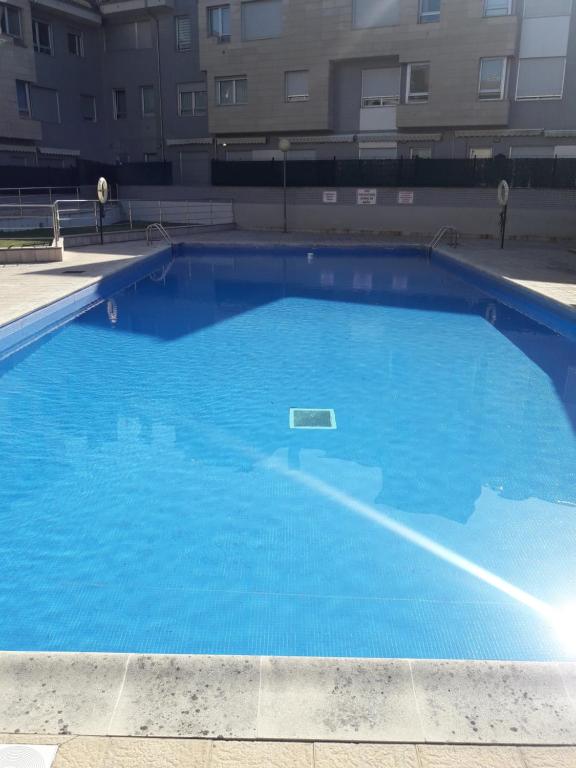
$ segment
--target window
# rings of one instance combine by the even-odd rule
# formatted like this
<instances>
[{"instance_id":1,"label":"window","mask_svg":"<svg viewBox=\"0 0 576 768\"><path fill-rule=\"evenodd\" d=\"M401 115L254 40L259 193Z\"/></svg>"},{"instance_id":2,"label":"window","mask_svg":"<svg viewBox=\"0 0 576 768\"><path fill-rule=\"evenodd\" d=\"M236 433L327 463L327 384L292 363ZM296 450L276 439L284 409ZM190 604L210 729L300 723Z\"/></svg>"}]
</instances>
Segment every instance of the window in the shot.
<instances>
[{"instance_id":1,"label":"window","mask_svg":"<svg viewBox=\"0 0 576 768\"><path fill-rule=\"evenodd\" d=\"M484 58L480 60L479 93L480 100L502 100L504 97L506 76L507 62L506 57L498 57L496 58Z\"/></svg>"},{"instance_id":2,"label":"window","mask_svg":"<svg viewBox=\"0 0 576 768\"><path fill-rule=\"evenodd\" d=\"M490 147L481 147L477 148L470 148L469 153L470 159L491 159L493 156L493 149Z\"/></svg>"},{"instance_id":3,"label":"window","mask_svg":"<svg viewBox=\"0 0 576 768\"><path fill-rule=\"evenodd\" d=\"M417 63L408 65L407 76L406 103L420 103L427 102L429 98L429 79L430 67L429 63Z\"/></svg>"},{"instance_id":4,"label":"window","mask_svg":"<svg viewBox=\"0 0 576 768\"><path fill-rule=\"evenodd\" d=\"M216 79L216 100L218 105L227 106L243 104L247 103L247 78L236 78L230 79Z\"/></svg>"},{"instance_id":5,"label":"window","mask_svg":"<svg viewBox=\"0 0 576 768\"><path fill-rule=\"evenodd\" d=\"M208 36L215 37L222 41L230 39L230 5L223 6L208 7Z\"/></svg>"},{"instance_id":6,"label":"window","mask_svg":"<svg viewBox=\"0 0 576 768\"><path fill-rule=\"evenodd\" d=\"M0 33L18 38L22 38L21 19L21 13L20 9L10 5L0 5Z\"/></svg>"},{"instance_id":7,"label":"window","mask_svg":"<svg viewBox=\"0 0 576 768\"><path fill-rule=\"evenodd\" d=\"M149 162L154 162L158 161L158 154L154 152L147 152L149 153L144 153L144 162L148 163Z\"/></svg>"},{"instance_id":8,"label":"window","mask_svg":"<svg viewBox=\"0 0 576 768\"><path fill-rule=\"evenodd\" d=\"M181 116L190 116L197 117L207 115L207 93L205 84L201 83L191 83L189 84L182 84L178 85L178 114Z\"/></svg>"},{"instance_id":9,"label":"window","mask_svg":"<svg viewBox=\"0 0 576 768\"><path fill-rule=\"evenodd\" d=\"M61 122L60 111L59 96L58 91L48 88L40 87L35 84L30 84L29 88L32 118L47 123L52 123L56 124Z\"/></svg>"},{"instance_id":10,"label":"window","mask_svg":"<svg viewBox=\"0 0 576 768\"><path fill-rule=\"evenodd\" d=\"M282 0L252 0L248 2L241 3L242 28L242 40L253 40L280 37L282 33Z\"/></svg>"},{"instance_id":11,"label":"window","mask_svg":"<svg viewBox=\"0 0 576 768\"><path fill-rule=\"evenodd\" d=\"M368 69L362 71L362 95L361 104L362 108L393 106L399 103L400 97L400 68L382 68L380 69Z\"/></svg>"},{"instance_id":12,"label":"window","mask_svg":"<svg viewBox=\"0 0 576 768\"><path fill-rule=\"evenodd\" d=\"M516 100L535 99L561 99L563 94L566 59L562 57L550 58L520 59L519 63L516 96Z\"/></svg>"},{"instance_id":13,"label":"window","mask_svg":"<svg viewBox=\"0 0 576 768\"><path fill-rule=\"evenodd\" d=\"M555 16L570 16L572 9L572 0L524 0L524 9L523 14L524 18L554 17Z\"/></svg>"},{"instance_id":14,"label":"window","mask_svg":"<svg viewBox=\"0 0 576 768\"><path fill-rule=\"evenodd\" d=\"M353 0L352 15L352 25L359 28L374 27L386 27L393 26L400 23L400 0Z\"/></svg>"},{"instance_id":15,"label":"window","mask_svg":"<svg viewBox=\"0 0 576 768\"><path fill-rule=\"evenodd\" d=\"M287 102L304 101L309 99L309 86L308 84L309 74L307 70L302 70L298 71L290 71L285 73L285 98Z\"/></svg>"},{"instance_id":16,"label":"window","mask_svg":"<svg viewBox=\"0 0 576 768\"><path fill-rule=\"evenodd\" d=\"M113 89L113 115L115 120L126 119L127 117L127 104L126 89Z\"/></svg>"},{"instance_id":17,"label":"window","mask_svg":"<svg viewBox=\"0 0 576 768\"><path fill-rule=\"evenodd\" d=\"M484 16L486 17L511 15L511 0L484 0Z\"/></svg>"},{"instance_id":18,"label":"window","mask_svg":"<svg viewBox=\"0 0 576 768\"><path fill-rule=\"evenodd\" d=\"M29 83L21 80L16 80L16 84L17 100L19 115L22 118L31 118Z\"/></svg>"},{"instance_id":19,"label":"window","mask_svg":"<svg viewBox=\"0 0 576 768\"><path fill-rule=\"evenodd\" d=\"M33 44L34 52L41 53L52 55L52 36L50 24L44 22L32 19Z\"/></svg>"},{"instance_id":20,"label":"window","mask_svg":"<svg viewBox=\"0 0 576 768\"><path fill-rule=\"evenodd\" d=\"M141 20L143 21L130 22L110 25L105 27L105 45L107 51L117 51L139 49L149 49L153 47L152 28L150 20Z\"/></svg>"},{"instance_id":21,"label":"window","mask_svg":"<svg viewBox=\"0 0 576 768\"><path fill-rule=\"evenodd\" d=\"M419 23L423 23L436 22L440 21L441 0L420 0L419 19Z\"/></svg>"},{"instance_id":22,"label":"window","mask_svg":"<svg viewBox=\"0 0 576 768\"><path fill-rule=\"evenodd\" d=\"M190 51L192 48L193 37L192 26L192 21L190 16L178 16L175 20L176 42L176 49L179 51Z\"/></svg>"},{"instance_id":23,"label":"window","mask_svg":"<svg viewBox=\"0 0 576 768\"><path fill-rule=\"evenodd\" d=\"M92 122L96 122L96 101L94 95L80 95L81 105L81 113L83 121Z\"/></svg>"},{"instance_id":24,"label":"window","mask_svg":"<svg viewBox=\"0 0 576 768\"><path fill-rule=\"evenodd\" d=\"M154 86L149 85L141 86L140 90L141 94L141 109L143 117L150 117L155 115L156 110Z\"/></svg>"},{"instance_id":25,"label":"window","mask_svg":"<svg viewBox=\"0 0 576 768\"><path fill-rule=\"evenodd\" d=\"M68 53L75 56L80 57L84 56L83 38L81 33L73 32L67 32L67 43Z\"/></svg>"},{"instance_id":26,"label":"window","mask_svg":"<svg viewBox=\"0 0 576 768\"><path fill-rule=\"evenodd\" d=\"M410 150L410 159L432 159L432 147L412 147Z\"/></svg>"}]
</instances>

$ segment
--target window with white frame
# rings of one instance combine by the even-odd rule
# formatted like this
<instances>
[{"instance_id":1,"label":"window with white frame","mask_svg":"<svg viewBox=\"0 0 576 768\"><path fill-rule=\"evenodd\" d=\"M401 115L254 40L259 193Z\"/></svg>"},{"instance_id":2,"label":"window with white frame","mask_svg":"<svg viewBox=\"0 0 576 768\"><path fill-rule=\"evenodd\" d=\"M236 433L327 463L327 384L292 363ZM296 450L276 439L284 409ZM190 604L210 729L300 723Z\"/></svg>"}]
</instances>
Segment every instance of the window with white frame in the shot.
<instances>
[{"instance_id":1,"label":"window with white frame","mask_svg":"<svg viewBox=\"0 0 576 768\"><path fill-rule=\"evenodd\" d=\"M0 33L17 38L21 38L22 36L21 12L19 8L6 4L2 4L0 7Z\"/></svg>"},{"instance_id":2,"label":"window with white frame","mask_svg":"<svg viewBox=\"0 0 576 768\"><path fill-rule=\"evenodd\" d=\"M428 101L429 97L430 64L427 62L409 64L407 68L406 89L406 103L424 103Z\"/></svg>"},{"instance_id":3,"label":"window with white frame","mask_svg":"<svg viewBox=\"0 0 576 768\"><path fill-rule=\"evenodd\" d=\"M218 105L223 106L241 105L247 103L247 79L243 77L241 78L226 78L216 79L216 101Z\"/></svg>"},{"instance_id":4,"label":"window with white frame","mask_svg":"<svg viewBox=\"0 0 576 768\"><path fill-rule=\"evenodd\" d=\"M127 98L125 89L113 89L112 96L113 94L113 114L114 120L121 120L127 118Z\"/></svg>"},{"instance_id":5,"label":"window with white frame","mask_svg":"<svg viewBox=\"0 0 576 768\"><path fill-rule=\"evenodd\" d=\"M84 56L83 38L82 34L78 32L67 32L67 43L68 53L75 56L80 57Z\"/></svg>"},{"instance_id":6,"label":"window with white frame","mask_svg":"<svg viewBox=\"0 0 576 768\"><path fill-rule=\"evenodd\" d=\"M218 38L219 40L226 41L230 39L230 5L221 5L207 8L208 18L208 36Z\"/></svg>"},{"instance_id":7,"label":"window with white frame","mask_svg":"<svg viewBox=\"0 0 576 768\"><path fill-rule=\"evenodd\" d=\"M199 117L207 115L207 93L205 83L178 84L178 115L185 116Z\"/></svg>"},{"instance_id":8,"label":"window with white frame","mask_svg":"<svg viewBox=\"0 0 576 768\"><path fill-rule=\"evenodd\" d=\"M241 3L242 40L255 40L280 37L282 35L283 19L283 7L282 0L251 0Z\"/></svg>"},{"instance_id":9,"label":"window with white frame","mask_svg":"<svg viewBox=\"0 0 576 768\"><path fill-rule=\"evenodd\" d=\"M441 5L441 0L420 0L419 11L419 23L427 23L440 21Z\"/></svg>"},{"instance_id":10,"label":"window with white frame","mask_svg":"<svg viewBox=\"0 0 576 768\"><path fill-rule=\"evenodd\" d=\"M512 0L484 0L484 8L483 13L485 17L504 16L511 14L512 6Z\"/></svg>"},{"instance_id":11,"label":"window with white frame","mask_svg":"<svg viewBox=\"0 0 576 768\"><path fill-rule=\"evenodd\" d=\"M359 28L364 28L399 25L400 21L400 0L353 0L353 17L352 22L354 27Z\"/></svg>"},{"instance_id":12,"label":"window with white frame","mask_svg":"<svg viewBox=\"0 0 576 768\"><path fill-rule=\"evenodd\" d=\"M156 102L154 85L145 85L140 87L141 103L141 112L143 117L153 117L156 112Z\"/></svg>"},{"instance_id":13,"label":"window with white frame","mask_svg":"<svg viewBox=\"0 0 576 768\"><path fill-rule=\"evenodd\" d=\"M96 100L94 95L85 94L80 96L81 107L81 111L82 119L87 122L96 122Z\"/></svg>"},{"instance_id":14,"label":"window with white frame","mask_svg":"<svg viewBox=\"0 0 576 768\"><path fill-rule=\"evenodd\" d=\"M491 159L493 156L493 151L492 147L474 147L469 149L469 155L470 159Z\"/></svg>"},{"instance_id":15,"label":"window with white frame","mask_svg":"<svg viewBox=\"0 0 576 768\"><path fill-rule=\"evenodd\" d=\"M289 71L285 73L285 98L287 102L306 101L309 97L309 72L306 70L300 70L298 71Z\"/></svg>"},{"instance_id":16,"label":"window with white frame","mask_svg":"<svg viewBox=\"0 0 576 768\"><path fill-rule=\"evenodd\" d=\"M529 99L561 99L564 92L564 79L566 71L566 59L562 57L543 59L521 59L518 63L518 79L516 85L516 99L520 100Z\"/></svg>"},{"instance_id":17,"label":"window with white frame","mask_svg":"<svg viewBox=\"0 0 576 768\"><path fill-rule=\"evenodd\" d=\"M493 57L491 58L482 58L480 61L479 84L478 95L481 100L503 100L505 93L507 66L507 61L506 57Z\"/></svg>"},{"instance_id":18,"label":"window with white frame","mask_svg":"<svg viewBox=\"0 0 576 768\"><path fill-rule=\"evenodd\" d=\"M16 89L19 117L28 119L31 117L30 98L30 92L29 83L25 81L16 80Z\"/></svg>"},{"instance_id":19,"label":"window with white frame","mask_svg":"<svg viewBox=\"0 0 576 768\"><path fill-rule=\"evenodd\" d=\"M362 71L362 89L361 104L362 108L393 106L397 105L400 100L400 68L390 68L367 69Z\"/></svg>"},{"instance_id":20,"label":"window with white frame","mask_svg":"<svg viewBox=\"0 0 576 768\"><path fill-rule=\"evenodd\" d=\"M52 32L50 24L45 22L33 19L32 21L33 43L34 52L43 53L51 56L53 52L52 41Z\"/></svg>"},{"instance_id":21,"label":"window with white frame","mask_svg":"<svg viewBox=\"0 0 576 768\"><path fill-rule=\"evenodd\" d=\"M360 142L358 146L358 157L362 160L382 160L397 159L397 144L394 142Z\"/></svg>"},{"instance_id":22,"label":"window with white frame","mask_svg":"<svg viewBox=\"0 0 576 768\"><path fill-rule=\"evenodd\" d=\"M192 20L190 16L186 15L187 16L176 16L175 21L176 51L189 51L192 49L193 39Z\"/></svg>"}]
</instances>

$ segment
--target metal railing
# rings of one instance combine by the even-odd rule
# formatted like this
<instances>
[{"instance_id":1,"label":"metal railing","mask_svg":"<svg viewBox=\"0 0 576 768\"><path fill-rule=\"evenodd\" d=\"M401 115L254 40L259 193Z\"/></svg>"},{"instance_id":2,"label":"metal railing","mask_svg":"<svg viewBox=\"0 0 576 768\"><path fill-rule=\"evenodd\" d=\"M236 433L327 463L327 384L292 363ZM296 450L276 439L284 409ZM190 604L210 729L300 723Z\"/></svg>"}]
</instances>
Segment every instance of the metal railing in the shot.
<instances>
[{"instance_id":1,"label":"metal railing","mask_svg":"<svg viewBox=\"0 0 576 768\"><path fill-rule=\"evenodd\" d=\"M454 227L449 225L445 225L438 230L427 246L428 254L431 254L432 250L440 244L444 237L449 236L449 240L448 243L450 247L457 247L459 242L459 231Z\"/></svg>"},{"instance_id":2,"label":"metal railing","mask_svg":"<svg viewBox=\"0 0 576 768\"><path fill-rule=\"evenodd\" d=\"M76 198L55 200L52 204L40 203L3 203L0 197L0 239L5 239L11 235L13 240L19 238L45 240L49 238L57 242L62 234L98 234L100 230L100 204L97 200ZM226 225L234 223L234 209L232 200L167 201L126 200L112 200L104 205L103 230L121 232L140 231L144 234L151 223L158 223L167 233L167 228ZM46 235L42 237L42 230L46 230Z\"/></svg>"},{"instance_id":3,"label":"metal railing","mask_svg":"<svg viewBox=\"0 0 576 768\"><path fill-rule=\"evenodd\" d=\"M21 206L25 204L24 200L41 204L45 203L52 204L57 197L61 196L65 193L76 197L76 199L80 199L80 187L76 186L50 186L48 187L0 187L0 200L17 204Z\"/></svg>"},{"instance_id":4,"label":"metal railing","mask_svg":"<svg viewBox=\"0 0 576 768\"><path fill-rule=\"evenodd\" d=\"M164 239L173 246L173 241L171 237L166 230L163 225L157 222L155 222L146 226L146 238L147 244L151 245L152 239L152 233L155 229L159 232L163 239Z\"/></svg>"}]
</instances>

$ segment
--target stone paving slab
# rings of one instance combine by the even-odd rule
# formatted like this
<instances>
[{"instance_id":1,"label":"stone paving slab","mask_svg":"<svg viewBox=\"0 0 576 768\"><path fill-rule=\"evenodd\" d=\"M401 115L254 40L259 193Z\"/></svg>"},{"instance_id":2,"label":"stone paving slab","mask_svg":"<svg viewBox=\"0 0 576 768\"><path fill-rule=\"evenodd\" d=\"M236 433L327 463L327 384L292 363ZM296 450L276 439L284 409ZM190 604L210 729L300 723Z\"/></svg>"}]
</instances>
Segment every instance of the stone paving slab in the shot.
<instances>
[{"instance_id":1,"label":"stone paving slab","mask_svg":"<svg viewBox=\"0 0 576 768\"><path fill-rule=\"evenodd\" d=\"M155 243L150 246L140 242L106 246L102 248L82 249L66 252L62 263L5 265L0 265L0 326L94 284L139 260L149 257L165 249L166 243ZM68 270L82 270L82 272L68 272Z\"/></svg>"},{"instance_id":2,"label":"stone paving slab","mask_svg":"<svg viewBox=\"0 0 576 768\"><path fill-rule=\"evenodd\" d=\"M521 747L460 746L444 745L438 746L397 744L393 745L375 744L308 742L223 741L183 739L93 737L62 737L57 741L44 738L0 735L0 760L2 744L59 744L53 768L576 768L576 748L558 747Z\"/></svg>"},{"instance_id":3,"label":"stone paving slab","mask_svg":"<svg viewBox=\"0 0 576 768\"><path fill-rule=\"evenodd\" d=\"M258 732L259 738L383 741L424 741L424 734L420 728L417 707L413 692L409 662L400 660L391 661L371 659L359 660L284 658L262 658L262 669Z\"/></svg>"},{"instance_id":4,"label":"stone paving slab","mask_svg":"<svg viewBox=\"0 0 576 768\"><path fill-rule=\"evenodd\" d=\"M576 710L566 690L560 669L556 664L544 663L520 664L516 663L438 661L422 661L412 663L415 692L427 742L513 744L557 744L576 743Z\"/></svg>"},{"instance_id":5,"label":"stone paving slab","mask_svg":"<svg viewBox=\"0 0 576 768\"><path fill-rule=\"evenodd\" d=\"M224 656L131 656L121 695L110 721L107 732L112 734L230 738L255 738L257 734L257 717L260 661L258 657Z\"/></svg>"},{"instance_id":6,"label":"stone paving slab","mask_svg":"<svg viewBox=\"0 0 576 768\"><path fill-rule=\"evenodd\" d=\"M443 247L436 250L456 261L482 270L493 276L539 294L559 303L568 308L576 310L576 254L565 244L528 243L518 242L508 243L503 251L494 241L471 241L463 241L458 248Z\"/></svg>"}]
</instances>

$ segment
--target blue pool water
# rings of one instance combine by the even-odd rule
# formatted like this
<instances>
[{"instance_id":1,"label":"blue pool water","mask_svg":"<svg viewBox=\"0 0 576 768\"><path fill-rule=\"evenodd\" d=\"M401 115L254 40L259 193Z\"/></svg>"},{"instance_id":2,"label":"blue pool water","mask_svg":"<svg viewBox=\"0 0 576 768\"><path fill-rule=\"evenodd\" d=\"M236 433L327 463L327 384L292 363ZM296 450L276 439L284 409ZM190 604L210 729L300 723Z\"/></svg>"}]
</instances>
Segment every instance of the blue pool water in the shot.
<instances>
[{"instance_id":1,"label":"blue pool water","mask_svg":"<svg viewBox=\"0 0 576 768\"><path fill-rule=\"evenodd\" d=\"M483 293L469 281L411 251L388 253L318 251L312 259L302 250L268 252L216 250L177 257L168 271L144 279L0 363L0 649L447 658L542 659L573 658L576 647L540 607L576 613L576 345ZM289 409L334 408L336 430L290 430Z\"/></svg>"}]
</instances>

